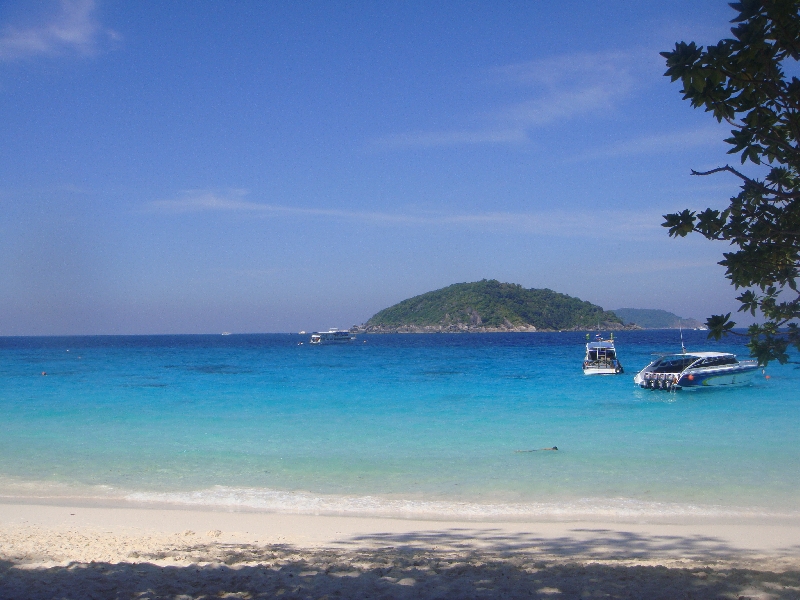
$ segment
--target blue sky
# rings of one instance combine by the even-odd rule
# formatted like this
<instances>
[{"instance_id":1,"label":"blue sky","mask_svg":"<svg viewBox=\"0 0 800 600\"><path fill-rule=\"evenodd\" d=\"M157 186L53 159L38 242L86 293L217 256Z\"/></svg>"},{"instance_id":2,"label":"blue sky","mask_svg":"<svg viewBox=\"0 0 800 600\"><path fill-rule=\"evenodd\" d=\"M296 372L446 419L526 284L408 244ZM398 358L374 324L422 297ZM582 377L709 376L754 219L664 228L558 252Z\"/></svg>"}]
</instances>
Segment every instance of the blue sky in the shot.
<instances>
[{"instance_id":1,"label":"blue sky","mask_svg":"<svg viewBox=\"0 0 800 600\"><path fill-rule=\"evenodd\" d=\"M682 40L708 44L728 36L733 11L723 2L322 2L137 2L0 2L0 335L243 332L278 332L349 326L402 299L454 283L491 278L573 295L608 308L660 308L694 318L736 309L735 293L717 263L727 246L700 238L670 239L660 225L662 213L687 208L723 207L738 188L732 177L691 177L689 172L738 160L725 155L727 128L681 100L680 87L663 76L662 52Z\"/></svg>"}]
</instances>

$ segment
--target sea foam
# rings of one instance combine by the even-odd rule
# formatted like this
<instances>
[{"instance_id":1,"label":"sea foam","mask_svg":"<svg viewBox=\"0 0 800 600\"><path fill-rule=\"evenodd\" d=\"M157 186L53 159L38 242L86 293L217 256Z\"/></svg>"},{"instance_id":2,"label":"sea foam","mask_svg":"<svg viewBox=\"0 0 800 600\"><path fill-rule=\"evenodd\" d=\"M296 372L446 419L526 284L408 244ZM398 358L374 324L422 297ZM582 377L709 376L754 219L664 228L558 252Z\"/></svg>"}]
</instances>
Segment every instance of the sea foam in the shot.
<instances>
[{"instance_id":1,"label":"sea foam","mask_svg":"<svg viewBox=\"0 0 800 600\"><path fill-rule=\"evenodd\" d=\"M654 520L674 518L705 518L728 519L753 518L800 518L800 512L775 512L760 508L644 501L630 498L581 498L560 502L485 503L391 498L376 496L350 496L330 494L313 494L308 492L215 486L208 489L186 492L133 492L124 496L125 501L147 505L169 505L177 507L198 507L228 510L310 515L330 515L445 520L509 520L514 521L537 520Z\"/></svg>"}]
</instances>

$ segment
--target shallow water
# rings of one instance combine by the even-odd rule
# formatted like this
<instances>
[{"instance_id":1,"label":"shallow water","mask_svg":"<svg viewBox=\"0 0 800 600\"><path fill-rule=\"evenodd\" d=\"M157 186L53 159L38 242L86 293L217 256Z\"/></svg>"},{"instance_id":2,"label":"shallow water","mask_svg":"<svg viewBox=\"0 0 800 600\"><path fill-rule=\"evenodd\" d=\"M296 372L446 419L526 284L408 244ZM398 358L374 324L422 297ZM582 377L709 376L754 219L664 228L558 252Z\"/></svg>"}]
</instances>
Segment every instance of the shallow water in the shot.
<instances>
[{"instance_id":1,"label":"shallow water","mask_svg":"<svg viewBox=\"0 0 800 600\"><path fill-rule=\"evenodd\" d=\"M618 354L626 369L624 376L586 377L582 373L584 333L361 336L351 345L313 347L300 335L160 336L41 338L0 338L0 496L52 498L62 496L140 503L171 503L257 510L429 517L508 518L595 516L643 518L674 515L721 516L797 514L796 498L800 497L800 372L796 364L772 365L748 387L675 393L639 390L632 383L632 375L650 361L652 352L673 352L681 348L677 330L617 333ZM703 332L686 331L687 348L748 353L739 337L710 343ZM559 451L515 452L555 446Z\"/></svg>"}]
</instances>

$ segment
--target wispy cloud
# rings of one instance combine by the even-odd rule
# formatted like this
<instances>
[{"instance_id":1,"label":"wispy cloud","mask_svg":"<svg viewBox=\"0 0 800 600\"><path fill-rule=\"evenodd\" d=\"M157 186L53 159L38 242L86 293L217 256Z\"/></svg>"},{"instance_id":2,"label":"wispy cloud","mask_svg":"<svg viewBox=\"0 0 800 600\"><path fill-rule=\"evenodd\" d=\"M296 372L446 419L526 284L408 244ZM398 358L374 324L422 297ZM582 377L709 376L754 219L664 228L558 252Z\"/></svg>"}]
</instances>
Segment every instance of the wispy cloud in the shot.
<instances>
[{"instance_id":1,"label":"wispy cloud","mask_svg":"<svg viewBox=\"0 0 800 600\"><path fill-rule=\"evenodd\" d=\"M632 73L635 63L633 55L618 53L578 54L565 55L501 67L489 72L494 85L522 87L530 97L514 104L497 107L483 118L487 125L481 128L450 131L419 131L389 135L374 141L376 146L385 148L447 146L467 144L518 143L530 141L532 130L554 123L586 116L613 109L631 93L636 79Z\"/></svg>"},{"instance_id":2,"label":"wispy cloud","mask_svg":"<svg viewBox=\"0 0 800 600\"><path fill-rule=\"evenodd\" d=\"M438 225L461 225L489 231L516 231L522 233L563 237L579 237L641 239L661 229L660 224L663 220L659 214L628 211L592 210L571 211L567 210L550 210L531 212L495 212L487 213L442 215L431 223Z\"/></svg>"},{"instance_id":3,"label":"wispy cloud","mask_svg":"<svg viewBox=\"0 0 800 600\"><path fill-rule=\"evenodd\" d=\"M589 236L595 238L612 238L640 239L662 231L660 224L663 220L659 212L646 213L629 211L580 211L558 210L530 212L512 212L454 213L439 211L420 211L403 213L298 207L257 202L246 199L246 191L236 191L225 194L207 191L185 192L177 199L154 201L145 205L144 211L157 214L222 213L248 213L264 217L321 218L375 225L418 227L462 227L484 232L508 232L565 237Z\"/></svg>"},{"instance_id":4,"label":"wispy cloud","mask_svg":"<svg viewBox=\"0 0 800 600\"><path fill-rule=\"evenodd\" d=\"M416 218L407 215L366 211L362 212L336 209L294 207L256 202L244 199L246 192L238 190L226 195L205 191L192 191L186 192L176 199L154 201L147 204L145 208L146 212L173 214L208 212L248 212L271 216L330 217L342 219L377 222L397 223L414 223Z\"/></svg>"},{"instance_id":5,"label":"wispy cloud","mask_svg":"<svg viewBox=\"0 0 800 600\"><path fill-rule=\"evenodd\" d=\"M94 0L62 0L56 5L58 9L55 13L44 19L42 23L22 28L6 24L0 33L0 60L7 61L32 57L55 55L65 52L72 52L84 55L88 55L95 52L101 39L119 39L119 34L109 29L103 28L95 17L96 6Z\"/></svg>"},{"instance_id":6,"label":"wispy cloud","mask_svg":"<svg viewBox=\"0 0 800 600\"><path fill-rule=\"evenodd\" d=\"M716 145L723 147L721 141L724 136L718 127L706 127L691 130L644 136L621 141L576 156L572 159L578 161L658 153L697 147Z\"/></svg>"},{"instance_id":7,"label":"wispy cloud","mask_svg":"<svg viewBox=\"0 0 800 600\"><path fill-rule=\"evenodd\" d=\"M502 80L529 87L534 95L532 99L504 109L498 113L498 119L516 123L522 127L541 126L555 122L613 108L618 102L628 96L634 86L635 79L631 72L634 65L634 57L624 53L608 53L563 55L546 59L511 65L497 69L495 73Z\"/></svg>"},{"instance_id":8,"label":"wispy cloud","mask_svg":"<svg viewBox=\"0 0 800 600\"><path fill-rule=\"evenodd\" d=\"M206 191L189 190L181 194L179 198L166 200L160 200L147 203L145 212L176 213L186 213L212 211L262 211L269 206L242 199L248 194L245 190L234 190L225 195L220 195L214 192Z\"/></svg>"},{"instance_id":9,"label":"wispy cloud","mask_svg":"<svg viewBox=\"0 0 800 600\"><path fill-rule=\"evenodd\" d=\"M621 274L658 273L668 271L681 271L691 269L706 269L719 268L718 261L711 258L704 259L661 259L617 261L610 269L610 273Z\"/></svg>"}]
</instances>

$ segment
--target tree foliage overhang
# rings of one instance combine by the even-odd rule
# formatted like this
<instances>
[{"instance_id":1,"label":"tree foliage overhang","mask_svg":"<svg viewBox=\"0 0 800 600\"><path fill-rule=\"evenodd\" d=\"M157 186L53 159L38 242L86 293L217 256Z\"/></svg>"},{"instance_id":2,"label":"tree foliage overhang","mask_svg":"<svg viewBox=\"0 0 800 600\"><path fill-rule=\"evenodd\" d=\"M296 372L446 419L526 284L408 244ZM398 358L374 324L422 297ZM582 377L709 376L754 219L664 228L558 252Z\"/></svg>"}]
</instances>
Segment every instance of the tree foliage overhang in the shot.
<instances>
[{"instance_id":1,"label":"tree foliage overhang","mask_svg":"<svg viewBox=\"0 0 800 600\"><path fill-rule=\"evenodd\" d=\"M699 212L688 210L663 216L671 237L697 232L709 239L727 241L735 250L723 254L726 276L741 293L737 298L741 305L739 311L762 314L763 323L752 325L748 330L750 351L763 365L775 360L786 363L790 345L800 349L800 333L797 322L800 317L800 294L797 287L800 266L800 79L786 75L786 66L796 72L800 58L800 0L745 0L729 4L739 15L733 19L732 38L704 48L693 43L677 43L673 51L663 53L668 68L665 75L682 82L684 98L695 108L702 107L720 122L724 120L734 128L726 142L732 146L728 153L740 155L742 165L748 162L762 167L761 179L745 175L741 170L728 165L704 172L691 171L694 176L726 172L742 180L741 190L722 211L709 208ZM709 336L717 339L733 331L735 324L729 314L711 316L707 321Z\"/></svg>"}]
</instances>

